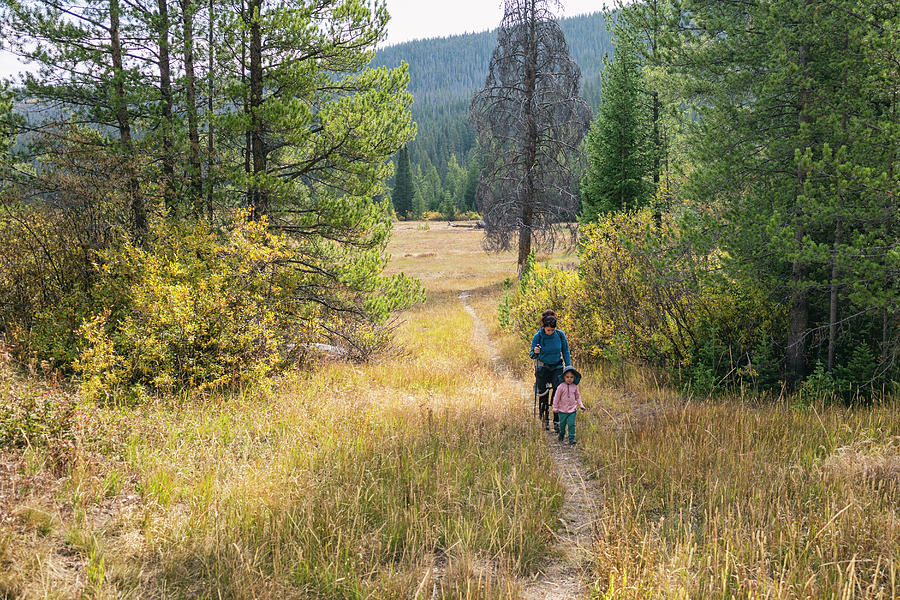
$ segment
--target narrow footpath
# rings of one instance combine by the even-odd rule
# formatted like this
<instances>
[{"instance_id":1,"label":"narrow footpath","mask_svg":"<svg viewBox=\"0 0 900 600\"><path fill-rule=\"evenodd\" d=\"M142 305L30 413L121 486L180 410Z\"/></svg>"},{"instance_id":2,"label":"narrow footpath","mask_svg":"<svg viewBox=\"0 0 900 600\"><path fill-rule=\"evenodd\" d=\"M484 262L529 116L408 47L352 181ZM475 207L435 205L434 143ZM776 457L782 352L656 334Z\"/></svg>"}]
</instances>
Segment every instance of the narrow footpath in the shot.
<instances>
[{"instance_id":1,"label":"narrow footpath","mask_svg":"<svg viewBox=\"0 0 900 600\"><path fill-rule=\"evenodd\" d=\"M559 527L554 531L555 541L541 570L532 578L522 582L521 599L526 600L576 600L586 596L587 590L585 583L589 576L592 536L592 519L597 513L593 490L594 482L586 480L577 448L558 442L555 434L551 431L545 435L560 480L565 489L565 499L559 515ZM473 317L475 338L488 350L498 375L515 381L526 401L528 416L532 414L532 383L514 377L503 367L496 346L489 336L485 326L469 302L470 293L464 292L458 296L466 311Z\"/></svg>"}]
</instances>

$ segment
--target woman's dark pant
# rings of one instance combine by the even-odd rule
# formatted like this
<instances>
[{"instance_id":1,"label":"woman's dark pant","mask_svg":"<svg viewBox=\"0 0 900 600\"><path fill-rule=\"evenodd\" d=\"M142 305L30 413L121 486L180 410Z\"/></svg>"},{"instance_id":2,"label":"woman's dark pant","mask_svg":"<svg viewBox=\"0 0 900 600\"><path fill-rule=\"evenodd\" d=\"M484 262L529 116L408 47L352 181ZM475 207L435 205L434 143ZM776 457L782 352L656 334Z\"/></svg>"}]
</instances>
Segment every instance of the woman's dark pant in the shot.
<instances>
[{"instance_id":1,"label":"woman's dark pant","mask_svg":"<svg viewBox=\"0 0 900 600\"><path fill-rule=\"evenodd\" d=\"M551 384L552 390L549 395L540 396L539 401L539 412L541 420L546 423L549 422L549 407L551 403L552 397L555 393L563 370L563 366L549 367L545 366L537 368L535 372L537 390L541 392L546 389L547 382ZM558 423L558 417L554 412L553 417L554 424Z\"/></svg>"}]
</instances>

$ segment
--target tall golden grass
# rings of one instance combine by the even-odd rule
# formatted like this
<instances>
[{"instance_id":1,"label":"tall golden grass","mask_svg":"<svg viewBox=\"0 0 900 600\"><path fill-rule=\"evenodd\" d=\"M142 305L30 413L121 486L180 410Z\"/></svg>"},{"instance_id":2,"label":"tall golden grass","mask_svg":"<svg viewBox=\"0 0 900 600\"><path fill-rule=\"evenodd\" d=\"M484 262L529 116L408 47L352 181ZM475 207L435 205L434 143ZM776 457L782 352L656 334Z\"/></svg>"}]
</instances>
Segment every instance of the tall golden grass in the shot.
<instances>
[{"instance_id":1,"label":"tall golden grass","mask_svg":"<svg viewBox=\"0 0 900 600\"><path fill-rule=\"evenodd\" d=\"M472 340L473 322L456 297L454 286L487 285L493 276L475 271L473 277L426 279L432 300L404 315L395 350L364 365L323 360L311 372L288 375L267 390L252 390L206 399L188 398L130 407L81 405L74 453L61 469L40 448L4 454L3 460L17 476L14 491L0 507L0 598L426 598L495 599L516 597L519 576L533 572L545 557L563 494L541 434L525 413L520 384L496 375L487 352ZM460 256L428 256L435 261L450 260L447 270L459 267Z\"/></svg>"},{"instance_id":2,"label":"tall golden grass","mask_svg":"<svg viewBox=\"0 0 900 600\"><path fill-rule=\"evenodd\" d=\"M694 401L657 386L651 378L626 373L628 393L621 393L621 373L587 372L583 391L594 408L580 426L586 466L600 482L595 545L595 598L794 598L881 599L900 598L900 412L895 405L850 408L836 405L792 406L789 401L758 401L737 396Z\"/></svg>"}]
</instances>

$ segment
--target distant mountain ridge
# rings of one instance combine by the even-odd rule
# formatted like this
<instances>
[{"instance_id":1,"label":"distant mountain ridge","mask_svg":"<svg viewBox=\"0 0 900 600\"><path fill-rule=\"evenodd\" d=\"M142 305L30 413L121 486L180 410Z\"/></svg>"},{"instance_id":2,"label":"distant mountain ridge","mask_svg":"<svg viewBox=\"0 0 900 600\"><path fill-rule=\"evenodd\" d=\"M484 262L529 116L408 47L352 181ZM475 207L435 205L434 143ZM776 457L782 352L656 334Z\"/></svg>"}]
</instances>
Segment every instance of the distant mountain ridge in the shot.
<instances>
[{"instance_id":1,"label":"distant mountain ridge","mask_svg":"<svg viewBox=\"0 0 900 600\"><path fill-rule=\"evenodd\" d=\"M464 163L475 144L474 134L467 122L468 107L474 93L484 85L490 59L497 42L496 30L406 42L378 50L371 66L396 67L404 60L409 64L410 78L409 88L414 97L413 116L418 124L418 137L410 146L411 162L416 165L434 164L442 177L445 173L451 154L455 154L460 163ZM597 13L560 19L559 23L565 35L571 56L582 69L582 95L594 109L599 101L599 84L604 55L612 52L611 34L607 31L605 14Z\"/></svg>"}]
</instances>

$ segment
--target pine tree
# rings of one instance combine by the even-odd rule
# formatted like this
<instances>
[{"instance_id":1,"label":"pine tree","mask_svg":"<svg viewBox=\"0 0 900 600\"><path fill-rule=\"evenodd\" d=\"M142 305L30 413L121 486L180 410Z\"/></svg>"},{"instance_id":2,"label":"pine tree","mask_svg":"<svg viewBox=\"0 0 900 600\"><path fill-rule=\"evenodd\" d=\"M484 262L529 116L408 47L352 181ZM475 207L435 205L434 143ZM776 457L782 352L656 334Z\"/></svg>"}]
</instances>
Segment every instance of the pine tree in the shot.
<instances>
[{"instance_id":1,"label":"pine tree","mask_svg":"<svg viewBox=\"0 0 900 600\"><path fill-rule=\"evenodd\" d=\"M650 153L652 137L650 123L643 98L641 65L634 48L626 37L619 36L612 62L607 61L602 83L602 104L587 136L586 149L588 157L588 168L581 185L582 208L580 218L582 222L595 221L599 215L618 210L638 208L647 205L651 194L651 187L647 179L651 171Z\"/></svg>"},{"instance_id":2,"label":"pine tree","mask_svg":"<svg viewBox=\"0 0 900 600\"><path fill-rule=\"evenodd\" d=\"M480 149L476 146L473 150L469 159L467 167L467 176L464 194L463 210L468 211L476 211L476 197L478 184L483 161Z\"/></svg>"},{"instance_id":3,"label":"pine tree","mask_svg":"<svg viewBox=\"0 0 900 600\"><path fill-rule=\"evenodd\" d=\"M123 191L127 198L132 236L140 241L147 232L148 199L140 185L137 164L138 154L134 137L136 115L140 112L135 105L149 92L143 69L149 61L135 51L136 41L128 34L132 6L117 0L106 0L85 4L65 0L34 4L0 0L3 45L33 63L38 72L23 78L24 92L31 98L56 107L59 119L46 119L31 130L65 130L72 121L86 122L105 127L108 132L116 132L106 140L127 174Z\"/></svg>"},{"instance_id":4,"label":"pine tree","mask_svg":"<svg viewBox=\"0 0 900 600\"><path fill-rule=\"evenodd\" d=\"M462 212L466 210L465 205L465 191L467 175L465 168L460 165L455 154L451 154L444 180L443 187L453 205L455 212Z\"/></svg>"},{"instance_id":5,"label":"pine tree","mask_svg":"<svg viewBox=\"0 0 900 600\"><path fill-rule=\"evenodd\" d=\"M421 186L427 211L439 211L439 207L443 199L443 185L437 168L429 162L425 169L423 182Z\"/></svg>"},{"instance_id":6,"label":"pine tree","mask_svg":"<svg viewBox=\"0 0 900 600\"><path fill-rule=\"evenodd\" d=\"M897 308L900 302L895 244L900 234L900 209L895 197L900 169L900 92L896 69L898 46L894 25L900 16L896 3L841 0L825 3L797 0L751 3L734 0L680 0L678 43L671 50L672 89L683 90L694 170L688 190L691 196L705 200L717 216L711 223L728 258L727 269L732 276L753 279L786 308L789 326L782 343L786 383L793 388L820 356L830 366L851 358L858 343L872 344L883 376L895 365L898 345Z\"/></svg>"},{"instance_id":7,"label":"pine tree","mask_svg":"<svg viewBox=\"0 0 900 600\"><path fill-rule=\"evenodd\" d=\"M391 196L394 209L399 218L411 218L413 211L413 199L415 195L415 189L411 171L408 148L405 146L398 151L394 184L394 188Z\"/></svg>"},{"instance_id":8,"label":"pine tree","mask_svg":"<svg viewBox=\"0 0 900 600\"><path fill-rule=\"evenodd\" d=\"M425 201L420 188L416 187L412 203L412 218L416 219L420 219L423 215L426 209Z\"/></svg>"},{"instance_id":9,"label":"pine tree","mask_svg":"<svg viewBox=\"0 0 900 600\"><path fill-rule=\"evenodd\" d=\"M0 0L0 43L38 64L26 78L24 93L53 109L55 119L17 130L33 134L41 128L55 136L92 128L92 144L106 148L124 176L116 198L127 206L129 214L98 225L92 230L111 233L120 221L129 220L133 237L139 241L152 234L150 224L166 205L185 204L199 217L216 197L225 209L245 208L291 242L295 309L320 320L337 337L378 322L418 293L402 276L381 277L391 225L385 191L391 157L415 135L406 67L367 69L376 44L385 37L388 16L384 1L326 0L295 5L274 0L248 0L240 5L192 0L98 0L85 3L72 0ZM204 174L200 132L205 117L208 135L207 170ZM22 170L15 174L24 189L35 174ZM51 202L54 193L41 190L33 194ZM170 218L180 218L188 211L169 211ZM66 145L49 143L48 153ZM216 98L202 98L203 92L221 94ZM185 182L179 190L172 185L173 179ZM92 244L86 255L101 248ZM209 70L203 83L203 64Z\"/></svg>"},{"instance_id":10,"label":"pine tree","mask_svg":"<svg viewBox=\"0 0 900 600\"><path fill-rule=\"evenodd\" d=\"M616 0L618 15L614 29L618 38L623 38L620 43L628 43L637 55L645 71L659 67L663 62L660 52L661 40L665 34L669 19L672 13L671 3L667 0L643 0L636 2L626 2L622 0ZM646 106L648 113L650 135L648 152L654 192L659 189L663 172L668 161L669 151L667 135L668 129L661 97L661 90L650 82L645 80Z\"/></svg>"}]
</instances>

